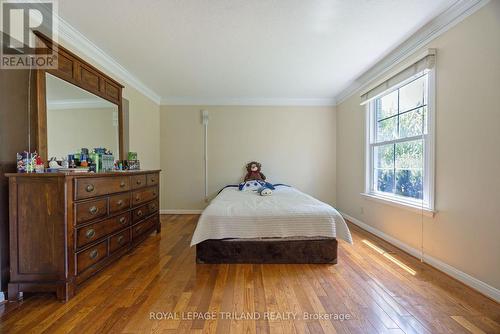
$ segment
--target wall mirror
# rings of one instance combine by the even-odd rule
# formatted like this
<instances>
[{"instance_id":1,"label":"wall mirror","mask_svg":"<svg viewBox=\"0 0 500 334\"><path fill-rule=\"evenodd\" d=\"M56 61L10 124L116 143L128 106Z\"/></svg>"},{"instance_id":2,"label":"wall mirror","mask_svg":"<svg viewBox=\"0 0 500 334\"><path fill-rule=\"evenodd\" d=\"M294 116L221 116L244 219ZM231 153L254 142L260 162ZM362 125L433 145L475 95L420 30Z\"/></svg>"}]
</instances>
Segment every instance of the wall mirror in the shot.
<instances>
[{"instance_id":1,"label":"wall mirror","mask_svg":"<svg viewBox=\"0 0 500 334\"><path fill-rule=\"evenodd\" d=\"M60 159L74 153L79 153L82 148L92 149L97 148L105 148L111 151L117 160L119 155L119 135L118 106L102 98L52 75L47 73L45 87L46 85L47 143L47 155L49 159L53 157Z\"/></svg>"},{"instance_id":2,"label":"wall mirror","mask_svg":"<svg viewBox=\"0 0 500 334\"><path fill-rule=\"evenodd\" d=\"M65 158L70 154L80 153L82 148L86 148L90 150L97 148L105 148L112 152L114 160L124 160L124 152L122 97L123 85L67 49L57 44L38 31L34 31L38 41L48 48L57 53L57 64L52 68L34 70L36 91L36 112L31 116L34 126L35 148L45 162L54 156L58 159Z\"/></svg>"}]
</instances>

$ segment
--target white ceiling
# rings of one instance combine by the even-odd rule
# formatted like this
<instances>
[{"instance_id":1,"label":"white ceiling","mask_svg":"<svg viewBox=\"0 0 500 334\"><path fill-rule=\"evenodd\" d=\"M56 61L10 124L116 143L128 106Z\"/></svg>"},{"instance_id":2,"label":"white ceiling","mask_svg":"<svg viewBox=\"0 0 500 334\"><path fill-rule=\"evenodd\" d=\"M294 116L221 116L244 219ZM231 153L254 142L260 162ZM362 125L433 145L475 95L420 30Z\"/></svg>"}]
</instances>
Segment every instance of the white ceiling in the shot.
<instances>
[{"instance_id":1,"label":"white ceiling","mask_svg":"<svg viewBox=\"0 0 500 334\"><path fill-rule=\"evenodd\" d=\"M212 0L142 0L59 0L59 15L65 20L162 98L163 103L175 102L268 99L295 100L330 101L354 80L429 21L452 5L456 0Z\"/></svg>"}]
</instances>

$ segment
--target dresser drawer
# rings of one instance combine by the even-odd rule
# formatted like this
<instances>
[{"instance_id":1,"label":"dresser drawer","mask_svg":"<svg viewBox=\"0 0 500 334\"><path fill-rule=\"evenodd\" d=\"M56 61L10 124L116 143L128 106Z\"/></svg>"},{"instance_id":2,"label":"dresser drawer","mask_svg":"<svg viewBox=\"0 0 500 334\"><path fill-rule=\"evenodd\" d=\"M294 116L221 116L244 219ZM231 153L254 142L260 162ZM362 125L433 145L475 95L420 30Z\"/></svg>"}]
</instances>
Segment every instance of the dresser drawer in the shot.
<instances>
[{"instance_id":1,"label":"dresser drawer","mask_svg":"<svg viewBox=\"0 0 500 334\"><path fill-rule=\"evenodd\" d=\"M110 214L116 213L130 208L130 193L126 193L124 194L114 195L109 197L109 210Z\"/></svg>"},{"instance_id":2,"label":"dresser drawer","mask_svg":"<svg viewBox=\"0 0 500 334\"><path fill-rule=\"evenodd\" d=\"M132 211L132 221L135 222L136 222L142 219L147 216L148 216L149 213L147 205L143 205L137 208Z\"/></svg>"},{"instance_id":3,"label":"dresser drawer","mask_svg":"<svg viewBox=\"0 0 500 334\"><path fill-rule=\"evenodd\" d=\"M132 211L132 222L136 222L157 211L158 209L158 201L156 200L141 206L137 208Z\"/></svg>"},{"instance_id":4,"label":"dresser drawer","mask_svg":"<svg viewBox=\"0 0 500 334\"><path fill-rule=\"evenodd\" d=\"M128 228L112 236L109 240L110 240L109 244L110 250L110 254L119 249L129 244L130 242L130 228Z\"/></svg>"},{"instance_id":5,"label":"dresser drawer","mask_svg":"<svg viewBox=\"0 0 500 334\"><path fill-rule=\"evenodd\" d=\"M108 219L77 229L76 238L76 244L77 248L84 246L92 242L108 235L115 231L130 225L130 215L127 211L127 213Z\"/></svg>"},{"instance_id":6,"label":"dresser drawer","mask_svg":"<svg viewBox=\"0 0 500 334\"><path fill-rule=\"evenodd\" d=\"M147 185L150 186L157 185L159 182L159 174L155 173L151 174L147 174L146 176L147 180Z\"/></svg>"},{"instance_id":7,"label":"dresser drawer","mask_svg":"<svg viewBox=\"0 0 500 334\"><path fill-rule=\"evenodd\" d=\"M145 189L139 190L134 191L132 194L132 205L135 206L149 201L157 197L158 193L158 187L154 186L156 187L150 187Z\"/></svg>"},{"instance_id":8,"label":"dresser drawer","mask_svg":"<svg viewBox=\"0 0 500 334\"><path fill-rule=\"evenodd\" d=\"M106 240L86 250L81 252L76 255L76 265L78 274L79 274L88 268L106 257L107 257L107 245L108 241Z\"/></svg>"},{"instance_id":9,"label":"dresser drawer","mask_svg":"<svg viewBox=\"0 0 500 334\"><path fill-rule=\"evenodd\" d=\"M144 221L132 226L132 239L136 239L137 238L141 235L148 231L151 231L152 228L157 225L158 221L158 216L154 216L149 218Z\"/></svg>"},{"instance_id":10,"label":"dresser drawer","mask_svg":"<svg viewBox=\"0 0 500 334\"><path fill-rule=\"evenodd\" d=\"M134 189L145 187L147 183L147 180L146 175L135 175L131 177L131 188Z\"/></svg>"},{"instance_id":11,"label":"dresser drawer","mask_svg":"<svg viewBox=\"0 0 500 334\"><path fill-rule=\"evenodd\" d=\"M130 180L128 176L120 176L114 177L89 178L77 178L76 183L75 190L76 188L75 197L77 199L81 199L104 195L130 190Z\"/></svg>"},{"instance_id":12,"label":"dresser drawer","mask_svg":"<svg viewBox=\"0 0 500 334\"><path fill-rule=\"evenodd\" d=\"M107 216L107 198L102 198L104 199L100 199L76 204L75 214L76 216L76 222L77 224Z\"/></svg>"},{"instance_id":13,"label":"dresser drawer","mask_svg":"<svg viewBox=\"0 0 500 334\"><path fill-rule=\"evenodd\" d=\"M147 204L148 209L148 213L151 214L157 212L159 208L159 203L158 199L155 200Z\"/></svg>"}]
</instances>

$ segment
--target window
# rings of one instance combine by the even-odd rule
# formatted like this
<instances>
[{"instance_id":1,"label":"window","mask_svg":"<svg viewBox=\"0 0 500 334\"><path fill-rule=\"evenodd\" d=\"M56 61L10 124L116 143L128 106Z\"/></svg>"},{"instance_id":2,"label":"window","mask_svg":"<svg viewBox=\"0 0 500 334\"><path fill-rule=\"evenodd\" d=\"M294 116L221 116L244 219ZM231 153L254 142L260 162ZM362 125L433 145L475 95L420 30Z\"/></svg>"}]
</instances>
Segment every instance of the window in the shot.
<instances>
[{"instance_id":1,"label":"window","mask_svg":"<svg viewBox=\"0 0 500 334\"><path fill-rule=\"evenodd\" d=\"M433 118L433 69L422 70L367 101L367 177L366 191L368 195L410 206L433 210Z\"/></svg>"}]
</instances>

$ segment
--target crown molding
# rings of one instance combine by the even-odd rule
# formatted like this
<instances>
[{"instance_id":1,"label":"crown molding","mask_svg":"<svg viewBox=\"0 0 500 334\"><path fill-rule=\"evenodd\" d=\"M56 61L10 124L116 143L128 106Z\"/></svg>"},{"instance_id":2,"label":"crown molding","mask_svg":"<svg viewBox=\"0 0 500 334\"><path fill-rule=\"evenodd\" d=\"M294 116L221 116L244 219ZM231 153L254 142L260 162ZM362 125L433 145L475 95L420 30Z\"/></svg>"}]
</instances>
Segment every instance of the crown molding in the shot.
<instances>
[{"instance_id":1,"label":"crown molding","mask_svg":"<svg viewBox=\"0 0 500 334\"><path fill-rule=\"evenodd\" d=\"M189 106L193 105L202 106L335 106L335 99L323 98L206 98L184 97L165 97L161 99L161 105L180 106Z\"/></svg>"},{"instance_id":2,"label":"crown molding","mask_svg":"<svg viewBox=\"0 0 500 334\"><path fill-rule=\"evenodd\" d=\"M51 100L47 102L47 109L54 110L80 109L111 109L115 110L117 106L107 101L94 99L61 99L59 100Z\"/></svg>"},{"instance_id":3,"label":"crown molding","mask_svg":"<svg viewBox=\"0 0 500 334\"><path fill-rule=\"evenodd\" d=\"M370 84L377 79L385 74L431 41L439 36L469 16L488 3L491 0L458 0L446 10L434 18L373 66L352 82L335 97L338 105L343 102L358 91L367 89Z\"/></svg>"},{"instance_id":4,"label":"crown molding","mask_svg":"<svg viewBox=\"0 0 500 334\"><path fill-rule=\"evenodd\" d=\"M383 75L410 56L416 51L485 5L490 0L459 0L428 23L372 67L352 82L333 99L283 98L205 98L183 97L162 97L146 85L105 52L97 46L76 29L58 15L54 18L58 21L58 32L59 42L63 41L65 45L74 50L83 57L91 59L112 75L121 79L158 104L165 105L222 105L263 106L334 106L344 101L361 89L365 89L374 80Z\"/></svg>"},{"instance_id":5,"label":"crown molding","mask_svg":"<svg viewBox=\"0 0 500 334\"><path fill-rule=\"evenodd\" d=\"M157 104L160 104L161 98L156 92L147 86L139 79L120 64L113 58L101 49L57 14L54 14L54 19L57 23L57 29L56 33L58 42L71 49L77 54L83 58L91 59L93 63L95 63L111 75L122 80L149 98Z\"/></svg>"}]
</instances>

